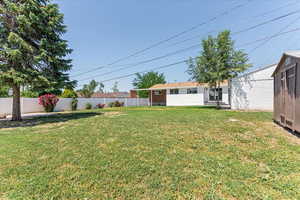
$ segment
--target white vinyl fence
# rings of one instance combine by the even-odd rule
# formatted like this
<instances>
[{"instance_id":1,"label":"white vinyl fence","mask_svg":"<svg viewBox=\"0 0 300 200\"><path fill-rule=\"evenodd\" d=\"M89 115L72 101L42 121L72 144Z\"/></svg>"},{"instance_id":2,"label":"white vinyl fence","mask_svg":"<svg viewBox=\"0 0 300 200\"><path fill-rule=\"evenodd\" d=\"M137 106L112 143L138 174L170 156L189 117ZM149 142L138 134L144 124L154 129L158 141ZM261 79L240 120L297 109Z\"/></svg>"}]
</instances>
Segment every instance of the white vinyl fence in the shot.
<instances>
[{"instance_id":1,"label":"white vinyl fence","mask_svg":"<svg viewBox=\"0 0 300 200\"><path fill-rule=\"evenodd\" d=\"M105 104L106 106L111 102L119 101L120 102L124 102L124 106L126 107L145 106L149 106L149 99L145 98L78 98L78 110L82 110L85 109L86 104L89 103L95 108L97 104ZM43 112L44 108L38 103L38 98L21 98L21 111L22 113L26 113ZM0 114L11 114L12 110L12 98L0 98ZM71 110L71 103L72 99L70 99L60 98L58 103L55 108L55 111L67 111Z\"/></svg>"}]
</instances>

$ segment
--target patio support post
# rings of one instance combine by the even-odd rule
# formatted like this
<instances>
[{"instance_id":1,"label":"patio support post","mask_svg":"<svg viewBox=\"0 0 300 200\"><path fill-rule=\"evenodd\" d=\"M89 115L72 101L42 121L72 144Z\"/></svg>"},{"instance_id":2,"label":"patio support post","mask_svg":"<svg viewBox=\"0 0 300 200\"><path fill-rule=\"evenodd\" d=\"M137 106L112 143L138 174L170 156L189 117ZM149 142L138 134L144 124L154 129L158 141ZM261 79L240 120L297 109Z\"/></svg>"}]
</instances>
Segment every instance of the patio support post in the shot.
<instances>
[{"instance_id":1,"label":"patio support post","mask_svg":"<svg viewBox=\"0 0 300 200\"><path fill-rule=\"evenodd\" d=\"M153 97L152 90L150 90L151 94L151 99L150 104L152 108L153 105Z\"/></svg>"}]
</instances>

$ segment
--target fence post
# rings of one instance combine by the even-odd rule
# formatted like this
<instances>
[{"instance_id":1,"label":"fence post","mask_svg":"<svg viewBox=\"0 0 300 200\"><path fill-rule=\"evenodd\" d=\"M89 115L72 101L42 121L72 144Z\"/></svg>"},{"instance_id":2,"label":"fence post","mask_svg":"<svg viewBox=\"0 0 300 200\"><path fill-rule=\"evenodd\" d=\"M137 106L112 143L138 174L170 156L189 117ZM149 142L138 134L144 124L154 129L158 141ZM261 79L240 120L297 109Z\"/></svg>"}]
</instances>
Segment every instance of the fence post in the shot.
<instances>
[{"instance_id":1,"label":"fence post","mask_svg":"<svg viewBox=\"0 0 300 200\"><path fill-rule=\"evenodd\" d=\"M128 101L127 103L128 99L126 97L125 100L125 107L128 107Z\"/></svg>"},{"instance_id":2,"label":"fence post","mask_svg":"<svg viewBox=\"0 0 300 200\"><path fill-rule=\"evenodd\" d=\"M20 98L20 102L21 106L20 104L21 109L20 107L21 111L21 114L25 114L23 112L24 106L24 102L23 97Z\"/></svg>"}]
</instances>

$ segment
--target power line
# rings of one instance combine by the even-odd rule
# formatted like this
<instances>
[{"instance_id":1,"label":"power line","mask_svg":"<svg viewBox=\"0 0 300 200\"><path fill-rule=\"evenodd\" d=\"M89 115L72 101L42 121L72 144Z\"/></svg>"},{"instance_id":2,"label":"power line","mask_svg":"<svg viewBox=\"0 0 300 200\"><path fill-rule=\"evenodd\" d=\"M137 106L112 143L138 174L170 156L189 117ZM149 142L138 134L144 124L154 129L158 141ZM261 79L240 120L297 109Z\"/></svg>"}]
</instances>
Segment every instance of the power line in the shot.
<instances>
[{"instance_id":1,"label":"power line","mask_svg":"<svg viewBox=\"0 0 300 200\"><path fill-rule=\"evenodd\" d=\"M218 19L219 18L229 14L233 11L242 7L246 5L253 0L247 0L247 2L245 3L239 4L230 9L223 12L218 15L213 17L208 20L196 25L189 28L166 39L160 41L141 50L135 52L127 56L120 58L109 64L105 66L101 66L88 71L89 72L84 72L73 76L71 77L76 77L84 74L89 73L95 70L100 69L111 66L115 64L133 57L145 52L169 41L179 37L180 36L192 31L200 27L210 23Z\"/></svg>"},{"instance_id":2,"label":"power line","mask_svg":"<svg viewBox=\"0 0 300 200\"><path fill-rule=\"evenodd\" d=\"M179 53L184 52L192 49L199 48L201 47L197 44L184 49L180 50L167 54L163 56L157 57L149 60L143 61L137 63L127 64L124 66L131 66L129 67L125 67L119 68L115 70L108 72L96 75L95 76L80 80L78 81L83 81L88 80L99 77L100 76L108 75L123 70L130 68L132 68L141 64L144 64L148 62L160 59L171 56L171 55L175 55ZM238 47L243 47L247 46L263 41L269 40L279 36L293 32L300 31L300 28L296 28L298 29L294 29L287 31L279 33L269 36L262 38L237 46Z\"/></svg>"},{"instance_id":3,"label":"power line","mask_svg":"<svg viewBox=\"0 0 300 200\"><path fill-rule=\"evenodd\" d=\"M184 60L173 63L150 69L138 72L132 73L127 75L116 77L102 81L100 82L106 82L114 80L117 80L123 78L129 77L135 75L137 73L143 73L155 70L157 70L174 66L184 63L188 61L188 59ZM296 28L285 32L275 34L268 37L267 37L252 41L252 42L245 43L239 46L240 47L250 45L252 43L256 43L261 41L264 40L271 38L277 37L281 35L293 32L300 31L300 28ZM191 59L195 59L198 57L194 57ZM82 86L84 85L81 85L78 87Z\"/></svg>"},{"instance_id":4,"label":"power line","mask_svg":"<svg viewBox=\"0 0 300 200\"><path fill-rule=\"evenodd\" d=\"M102 76L114 73L115 72L116 72L130 68L132 68L142 64L144 64L158 60L175 55L179 53L186 52L186 51L199 48L199 44L195 45L194 45L187 48L178 50L174 52L169 53L162 56L157 57L147 60L135 63L129 64L126 64L126 66L128 66L129 65L130 67L122 67L115 70L100 74L96 75L97 76L89 77L84 79L78 80L80 81L91 80L89 79L95 78L99 76Z\"/></svg>"},{"instance_id":5,"label":"power line","mask_svg":"<svg viewBox=\"0 0 300 200\"><path fill-rule=\"evenodd\" d=\"M299 0L296 0L296 1L285 5L268 11L252 17L246 20L249 21L250 19L253 20L252 18L255 18L265 16L271 13L273 13L281 9L289 6L294 5L299 3ZM201 34L202 35L198 34L200 35L196 35L185 39L171 44L166 47L168 47L175 46L182 43L196 39L197 39L203 35ZM210 31L205 34L209 34L214 33L219 31L216 30L212 30L214 31Z\"/></svg>"},{"instance_id":6,"label":"power line","mask_svg":"<svg viewBox=\"0 0 300 200\"><path fill-rule=\"evenodd\" d=\"M275 12L284 8L294 5L299 3L299 0L294 1L296 2L289 2L289 3L279 7L273 9L257 15L252 17L254 17L254 18L258 17L262 17L274 12Z\"/></svg>"},{"instance_id":7,"label":"power line","mask_svg":"<svg viewBox=\"0 0 300 200\"><path fill-rule=\"evenodd\" d=\"M100 82L103 82L101 83L106 82L119 79L129 77L137 74L138 73L144 73L150 71L166 68L167 68L178 65L184 63L185 63L189 60L187 59L183 60L182 60L178 62L173 63L166 65L162 65L164 66L157 67L150 69L138 72L133 73L126 75L113 78L109 79L107 79ZM82 86L84 85L81 85L78 87ZM194 59L196 58L191 58Z\"/></svg>"},{"instance_id":8,"label":"power line","mask_svg":"<svg viewBox=\"0 0 300 200\"><path fill-rule=\"evenodd\" d=\"M197 45L193 45L187 48L178 50L174 52L169 53L165 55L153 58L148 60L143 61L136 63L123 65L126 66L130 66L129 68L131 68L139 65L155 61L155 60L159 60L176 54L199 47L198 43ZM279 16L274 18L250 27L236 32L232 34L235 35L240 34L267 24L273 22L277 21L284 18L295 14L300 12L300 10L297 10L284 15ZM94 76L79 80L79 81L83 81L88 80L95 78L99 76L107 75L112 73L117 72L121 70L128 69L128 68L129 67L124 67L108 72L100 74ZM97 70L92 70L95 71Z\"/></svg>"},{"instance_id":9,"label":"power line","mask_svg":"<svg viewBox=\"0 0 300 200\"><path fill-rule=\"evenodd\" d=\"M293 11L288 13L284 15L282 15L278 17L276 17L270 20L268 20L259 24L252 26L248 28L244 29L240 31L234 32L233 35L235 34L239 34L245 32L255 29L266 24L277 21L286 17L296 14L300 12L300 10L295 10L297 11Z\"/></svg>"},{"instance_id":10,"label":"power line","mask_svg":"<svg viewBox=\"0 0 300 200\"><path fill-rule=\"evenodd\" d=\"M275 38L279 36L294 32L300 31L300 28L297 28L293 29L283 32L275 34L270 36L255 40L251 42L245 43L241 45L237 46L239 47L243 47L251 45L255 43L271 39Z\"/></svg>"},{"instance_id":11,"label":"power line","mask_svg":"<svg viewBox=\"0 0 300 200\"><path fill-rule=\"evenodd\" d=\"M283 32L288 28L294 24L298 21L300 20L300 17L297 17L297 18L287 25L285 26L281 29L280 30L277 34L279 34ZM264 41L260 44L255 47L251 50L250 50L249 54L253 53L255 51L262 46L266 44L274 38L270 38Z\"/></svg>"}]
</instances>

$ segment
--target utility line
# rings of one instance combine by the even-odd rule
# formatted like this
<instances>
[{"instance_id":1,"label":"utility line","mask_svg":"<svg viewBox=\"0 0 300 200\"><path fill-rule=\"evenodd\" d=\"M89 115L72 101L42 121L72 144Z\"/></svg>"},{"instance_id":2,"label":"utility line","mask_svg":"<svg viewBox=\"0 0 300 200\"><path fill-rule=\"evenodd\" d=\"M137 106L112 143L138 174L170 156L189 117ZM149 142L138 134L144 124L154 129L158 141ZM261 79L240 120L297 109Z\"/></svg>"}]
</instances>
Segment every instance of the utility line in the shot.
<instances>
[{"instance_id":1,"label":"utility line","mask_svg":"<svg viewBox=\"0 0 300 200\"><path fill-rule=\"evenodd\" d=\"M186 60L183 60L173 63L166 65L161 66L146 70L142 71L129 74L122 76L117 77L109 79L108 79L101 81L101 83L110 81L124 78L132 76L138 73L144 73L150 71L157 70L165 68L167 68L181 64L185 63L189 60L188 59L184 59ZM191 59L195 59L197 58L193 58ZM81 85L78 87L82 86L84 85Z\"/></svg>"},{"instance_id":2,"label":"utility line","mask_svg":"<svg viewBox=\"0 0 300 200\"><path fill-rule=\"evenodd\" d=\"M115 70L100 74L96 75L98 76L93 76L92 78L95 78L99 76L102 76L110 74L121 71L126 69L135 67L139 65L144 64L158 60L178 54L184 52L189 51L187 50L197 49L199 48L199 44L191 46L190 47L173 52L166 54L162 56L157 57L147 60L135 63L130 64L126 64L126 66L131 66L129 67L122 67ZM84 79L78 80L81 81L90 80L91 78L92 77L89 77Z\"/></svg>"},{"instance_id":3,"label":"utility line","mask_svg":"<svg viewBox=\"0 0 300 200\"><path fill-rule=\"evenodd\" d=\"M208 20L196 25L189 28L166 39L160 41L141 50L135 52L129 55L118 59L113 62L112 62L105 66L98 67L83 73L77 74L71 77L76 77L84 74L92 72L95 70L96 70L108 67L120 62L136 56L149 50L159 46L174 39L179 37L180 36L192 31L200 27L210 23L216 20L221 17L228 15L231 12L240 8L246 5L253 0L247 0L247 2L245 3L239 4L228 10L223 12L218 15L213 17Z\"/></svg>"},{"instance_id":4,"label":"utility line","mask_svg":"<svg viewBox=\"0 0 300 200\"><path fill-rule=\"evenodd\" d=\"M287 25L285 26L281 29L280 30L277 34L281 34L283 32L288 28L293 25L298 21L300 20L300 17L297 17L297 18ZM260 44L255 47L251 50L250 50L249 54L253 53L255 51L262 46L266 44L274 38L270 38L264 41Z\"/></svg>"},{"instance_id":5,"label":"utility line","mask_svg":"<svg viewBox=\"0 0 300 200\"><path fill-rule=\"evenodd\" d=\"M129 77L135 75L137 73L143 73L155 70L157 70L170 67L175 66L179 64L185 63L190 59L185 59L187 60L184 60L177 62L166 65L165 65L158 67L142 71L133 73L127 75L116 77L102 81L100 82L106 82L114 80L117 80L123 78ZM271 38L277 37L281 35L293 32L300 31L300 28L295 28L297 29L288 30L290 31L283 32L279 34L275 34L271 36L256 40L255 40L251 42L245 43L239 46L240 47L250 45L250 44L255 42L256 43L261 41L264 40ZM198 57L195 57L191 58L195 60ZM84 85L80 85L79 87L82 86Z\"/></svg>"},{"instance_id":6,"label":"utility line","mask_svg":"<svg viewBox=\"0 0 300 200\"><path fill-rule=\"evenodd\" d=\"M155 60L159 60L176 54L190 50L199 47L199 43L198 45L193 45L187 48L178 50L174 52L169 53L165 55L153 58L148 60L143 61L136 63L123 65L126 66L130 65L130 67L123 67L112 71L97 75L97 76L90 77L83 79L82 79L78 81L83 81L98 77L99 76L101 76L113 73L122 70L134 67L138 65L139 65L155 61ZM277 21L284 18L295 14L300 12L300 10L296 11L294 11L289 13L272 19L250 27L236 32L231 35L235 35L240 34L259 27L272 22ZM94 71L96 71L95 69Z\"/></svg>"},{"instance_id":7,"label":"utility line","mask_svg":"<svg viewBox=\"0 0 300 200\"><path fill-rule=\"evenodd\" d=\"M293 11L288 13L284 15L282 15L278 17L276 17L270 20L268 20L259 24L252 26L248 28L244 29L240 31L234 32L233 35L238 34L252 30L264 25L269 23L274 22L289 16L296 14L300 12L300 10L295 10L297 11Z\"/></svg>"},{"instance_id":8,"label":"utility line","mask_svg":"<svg viewBox=\"0 0 300 200\"><path fill-rule=\"evenodd\" d=\"M246 20L248 21L253 20L252 18L262 17L267 15L271 13L273 13L283 8L300 3L300 1L299 0L295 0L297 1L291 3L291 2L285 5L268 11L252 17ZM202 36L202 34L198 34L198 35L193 36L177 42L171 44L167 46L167 48L170 47L175 46L182 43L196 39L197 39ZM206 35L213 33L219 32L217 30L213 30L208 32L207 31Z\"/></svg>"}]
</instances>

